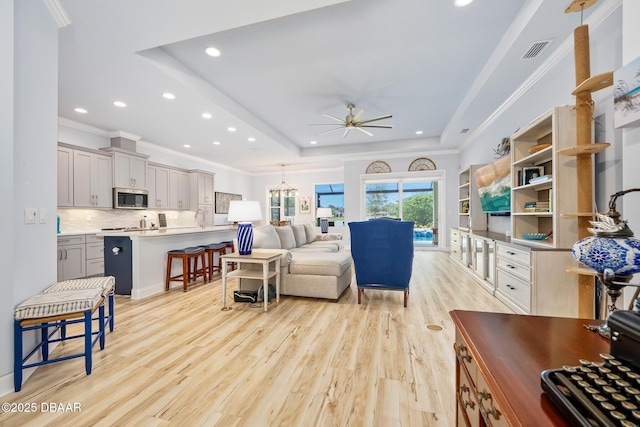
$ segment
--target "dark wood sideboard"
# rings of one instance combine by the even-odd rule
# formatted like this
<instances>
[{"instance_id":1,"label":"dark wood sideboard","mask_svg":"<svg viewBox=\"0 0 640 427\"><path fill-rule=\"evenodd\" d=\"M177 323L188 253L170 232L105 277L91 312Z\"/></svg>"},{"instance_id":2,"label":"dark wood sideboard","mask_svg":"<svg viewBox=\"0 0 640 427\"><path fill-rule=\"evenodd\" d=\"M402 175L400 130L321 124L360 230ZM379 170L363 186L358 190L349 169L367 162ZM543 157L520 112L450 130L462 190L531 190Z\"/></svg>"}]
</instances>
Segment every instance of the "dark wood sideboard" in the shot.
<instances>
[{"instance_id":1,"label":"dark wood sideboard","mask_svg":"<svg viewBox=\"0 0 640 427\"><path fill-rule=\"evenodd\" d=\"M543 370L579 364L579 359L600 360L599 353L609 353L609 341L598 334L584 328L584 323L597 324L603 322L594 320L453 310L449 313L456 327L456 341L454 345L456 360L457 426L571 426L543 392L540 383L540 375Z\"/></svg>"}]
</instances>

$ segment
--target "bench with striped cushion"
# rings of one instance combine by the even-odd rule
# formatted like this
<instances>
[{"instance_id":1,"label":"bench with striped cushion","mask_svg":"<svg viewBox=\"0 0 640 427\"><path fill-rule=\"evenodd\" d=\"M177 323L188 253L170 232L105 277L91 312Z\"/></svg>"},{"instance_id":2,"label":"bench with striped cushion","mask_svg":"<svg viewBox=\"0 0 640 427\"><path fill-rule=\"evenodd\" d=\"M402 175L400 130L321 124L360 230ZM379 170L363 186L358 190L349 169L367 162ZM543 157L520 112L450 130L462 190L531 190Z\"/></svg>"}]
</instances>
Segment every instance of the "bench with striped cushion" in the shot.
<instances>
[{"instance_id":1,"label":"bench with striped cushion","mask_svg":"<svg viewBox=\"0 0 640 427\"><path fill-rule=\"evenodd\" d=\"M56 283L41 293L26 300L17 306L14 311L14 385L16 393L21 390L23 369L34 367L80 357L85 358L85 370L88 376L92 368L92 349L96 342L100 342L100 350L105 346L105 327L108 323L113 331L114 290L115 280L112 276L85 279L70 280ZM49 344L75 338L84 338L84 346L82 352L49 360ZM25 356L23 352L23 332L40 331L41 341ZM84 332L73 336L66 336L66 325L84 324ZM26 363L40 349L42 354L42 362ZM105 302L109 300L109 316L105 318ZM92 330L94 319L98 324L97 332ZM61 330L60 338L53 338L57 330ZM97 310L97 317L93 317Z\"/></svg>"}]
</instances>

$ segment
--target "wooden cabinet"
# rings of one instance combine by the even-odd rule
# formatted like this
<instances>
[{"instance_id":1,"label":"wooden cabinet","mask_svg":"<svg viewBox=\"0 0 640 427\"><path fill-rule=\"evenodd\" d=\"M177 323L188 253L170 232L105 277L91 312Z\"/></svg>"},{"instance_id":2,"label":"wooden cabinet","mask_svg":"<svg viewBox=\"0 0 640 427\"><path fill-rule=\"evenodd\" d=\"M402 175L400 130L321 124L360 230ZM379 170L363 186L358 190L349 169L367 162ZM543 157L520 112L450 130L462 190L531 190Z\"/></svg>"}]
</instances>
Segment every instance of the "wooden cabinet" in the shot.
<instances>
[{"instance_id":1,"label":"wooden cabinet","mask_svg":"<svg viewBox=\"0 0 640 427\"><path fill-rule=\"evenodd\" d=\"M147 185L146 181L147 177L147 160L148 156L126 153L115 151L114 154L114 187L124 188L147 189Z\"/></svg>"},{"instance_id":2,"label":"wooden cabinet","mask_svg":"<svg viewBox=\"0 0 640 427\"><path fill-rule=\"evenodd\" d=\"M57 154L57 207L74 207L73 188L74 183L73 176L73 157L74 149L63 147L58 147Z\"/></svg>"},{"instance_id":3,"label":"wooden cabinet","mask_svg":"<svg viewBox=\"0 0 640 427\"><path fill-rule=\"evenodd\" d=\"M212 205L215 203L214 194L214 174L202 171L192 171L190 174L190 202L192 210L197 209L197 205Z\"/></svg>"},{"instance_id":4,"label":"wooden cabinet","mask_svg":"<svg viewBox=\"0 0 640 427\"><path fill-rule=\"evenodd\" d=\"M450 256L457 261L461 263L461 251L460 232L458 229L452 228L450 231L450 241L451 249Z\"/></svg>"},{"instance_id":5,"label":"wooden cabinet","mask_svg":"<svg viewBox=\"0 0 640 427\"><path fill-rule=\"evenodd\" d=\"M59 236L57 248L57 281L74 279L86 276L85 253L85 235L78 235L76 236Z\"/></svg>"},{"instance_id":6,"label":"wooden cabinet","mask_svg":"<svg viewBox=\"0 0 640 427\"><path fill-rule=\"evenodd\" d=\"M183 209L188 210L190 206L189 199L190 201L190 180L188 172L174 169L169 169L169 207L172 209L176 209L180 210ZM211 192L213 192L213 178L211 181Z\"/></svg>"},{"instance_id":7,"label":"wooden cabinet","mask_svg":"<svg viewBox=\"0 0 640 427\"><path fill-rule=\"evenodd\" d=\"M85 253L86 257L86 272L87 276L104 276L104 237L93 234L85 234L86 249Z\"/></svg>"},{"instance_id":8,"label":"wooden cabinet","mask_svg":"<svg viewBox=\"0 0 640 427\"><path fill-rule=\"evenodd\" d=\"M78 207L101 208L112 208L112 160L110 156L79 150L73 150L73 206Z\"/></svg>"},{"instance_id":9,"label":"wooden cabinet","mask_svg":"<svg viewBox=\"0 0 640 427\"><path fill-rule=\"evenodd\" d=\"M474 176L475 171L485 165L473 165L459 172L458 183L458 228L464 230L486 230L487 224L486 214L482 210L476 182Z\"/></svg>"},{"instance_id":10,"label":"wooden cabinet","mask_svg":"<svg viewBox=\"0 0 640 427\"><path fill-rule=\"evenodd\" d=\"M575 194L577 186L576 161L575 157L561 156L557 152L574 146L576 139L575 122L575 113L573 105L553 108L513 135L511 139L511 170L512 184L511 223L512 240L533 246L559 248L570 248L578 240L577 223L571 215L577 213L577 198ZM552 236L543 240L528 240L522 235L539 233Z\"/></svg>"},{"instance_id":11,"label":"wooden cabinet","mask_svg":"<svg viewBox=\"0 0 640 427\"><path fill-rule=\"evenodd\" d=\"M170 171L168 168L153 164L149 164L147 168L148 203L150 209L165 209L169 207L169 177Z\"/></svg>"},{"instance_id":12,"label":"wooden cabinet","mask_svg":"<svg viewBox=\"0 0 640 427\"><path fill-rule=\"evenodd\" d=\"M499 242L496 245L497 260L496 297L518 313L540 315L548 315L570 317L578 317L578 295L577 276L566 271L575 264L570 250L545 250L526 246L507 244Z\"/></svg>"}]
</instances>

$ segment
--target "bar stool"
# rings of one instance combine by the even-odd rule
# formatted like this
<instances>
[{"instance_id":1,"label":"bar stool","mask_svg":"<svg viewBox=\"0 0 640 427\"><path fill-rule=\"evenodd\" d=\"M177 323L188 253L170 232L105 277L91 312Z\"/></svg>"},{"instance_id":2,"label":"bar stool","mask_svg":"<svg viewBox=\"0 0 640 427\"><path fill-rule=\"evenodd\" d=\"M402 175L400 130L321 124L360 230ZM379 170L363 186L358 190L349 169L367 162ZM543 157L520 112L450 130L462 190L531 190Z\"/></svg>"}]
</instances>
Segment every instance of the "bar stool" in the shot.
<instances>
[{"instance_id":1,"label":"bar stool","mask_svg":"<svg viewBox=\"0 0 640 427\"><path fill-rule=\"evenodd\" d=\"M206 257L208 260L208 273L209 281L212 281L213 272L222 273L222 260L220 256L226 253L226 243L212 243L204 246ZM218 253L218 261L217 265L214 265L214 253Z\"/></svg>"},{"instance_id":2,"label":"bar stool","mask_svg":"<svg viewBox=\"0 0 640 427\"><path fill-rule=\"evenodd\" d=\"M188 282L195 281L202 274L204 282L207 282L207 276L205 256L205 249L202 247L190 247L182 249L172 250L168 252L165 290L168 291L170 289L169 285L171 281L183 281L183 291L186 293ZM174 276L171 276L172 261L175 259L182 259L182 274ZM201 258L202 268L200 275L197 267L198 258ZM191 261L193 261L193 270L191 267Z\"/></svg>"},{"instance_id":3,"label":"bar stool","mask_svg":"<svg viewBox=\"0 0 640 427\"><path fill-rule=\"evenodd\" d=\"M234 245L233 241L224 241L220 243L225 245L225 250L224 254L230 254L234 252L235 252ZM238 265L234 262L230 264L230 271L236 270L237 266Z\"/></svg>"}]
</instances>

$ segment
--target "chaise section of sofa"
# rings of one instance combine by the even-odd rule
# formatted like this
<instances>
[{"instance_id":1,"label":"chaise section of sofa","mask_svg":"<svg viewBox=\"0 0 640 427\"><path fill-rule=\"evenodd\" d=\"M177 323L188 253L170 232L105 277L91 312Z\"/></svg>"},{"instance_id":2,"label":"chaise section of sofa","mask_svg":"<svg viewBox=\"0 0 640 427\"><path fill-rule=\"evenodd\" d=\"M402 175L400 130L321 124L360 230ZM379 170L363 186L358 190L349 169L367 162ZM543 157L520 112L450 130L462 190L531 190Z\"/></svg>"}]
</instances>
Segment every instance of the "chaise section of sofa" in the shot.
<instances>
[{"instance_id":1,"label":"chaise section of sofa","mask_svg":"<svg viewBox=\"0 0 640 427\"><path fill-rule=\"evenodd\" d=\"M341 295L350 285L352 276L352 260L350 254L344 251L344 243L335 235L318 235L313 225L309 224L277 227L269 225L254 228L254 252L279 252L283 255L280 262L281 274L281 294L286 295L328 299L336 302ZM246 279L242 279L240 285L242 290L255 290L261 285L260 281Z\"/></svg>"}]
</instances>

